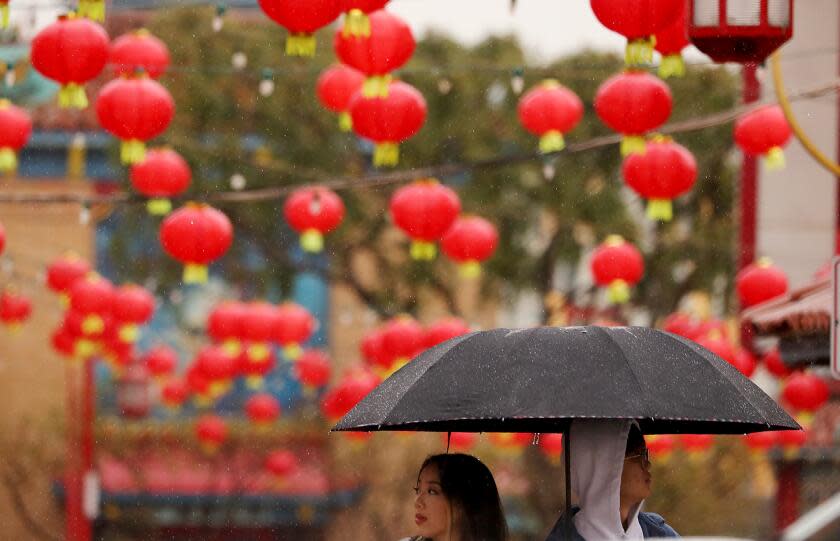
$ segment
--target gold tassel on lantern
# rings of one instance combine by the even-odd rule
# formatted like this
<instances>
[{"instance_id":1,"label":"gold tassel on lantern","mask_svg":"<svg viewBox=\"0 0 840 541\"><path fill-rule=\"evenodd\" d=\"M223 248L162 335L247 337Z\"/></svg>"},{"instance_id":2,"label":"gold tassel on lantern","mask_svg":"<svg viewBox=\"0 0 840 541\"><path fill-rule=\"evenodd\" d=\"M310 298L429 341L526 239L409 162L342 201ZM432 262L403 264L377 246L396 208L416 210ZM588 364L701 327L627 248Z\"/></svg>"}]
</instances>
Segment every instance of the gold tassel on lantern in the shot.
<instances>
[{"instance_id":1,"label":"gold tassel on lantern","mask_svg":"<svg viewBox=\"0 0 840 541\"><path fill-rule=\"evenodd\" d=\"M399 161L399 148L398 144L385 142L387 143L380 143L375 146L373 158L373 163L375 167L386 166L396 166Z\"/></svg>"},{"instance_id":2,"label":"gold tassel on lantern","mask_svg":"<svg viewBox=\"0 0 840 541\"><path fill-rule=\"evenodd\" d=\"M766 154L764 158L764 163L767 169L774 171L784 169L786 163L784 154L782 148L777 146L770 149Z\"/></svg>"},{"instance_id":3,"label":"gold tassel on lantern","mask_svg":"<svg viewBox=\"0 0 840 541\"><path fill-rule=\"evenodd\" d=\"M685 63L680 53L676 54L668 55L664 56L658 70L658 74L660 78L665 79L671 77L684 77L686 72Z\"/></svg>"},{"instance_id":4,"label":"gold tassel on lantern","mask_svg":"<svg viewBox=\"0 0 840 541\"><path fill-rule=\"evenodd\" d=\"M88 107L89 103L83 86L76 83L69 83L62 87L59 92L59 106L62 108L69 108L84 109Z\"/></svg>"},{"instance_id":5,"label":"gold tassel on lantern","mask_svg":"<svg viewBox=\"0 0 840 541\"><path fill-rule=\"evenodd\" d=\"M539 149L541 153L549 153L563 150L565 147L565 142L563 134L556 130L551 130L542 135L539 144Z\"/></svg>"},{"instance_id":6,"label":"gold tassel on lantern","mask_svg":"<svg viewBox=\"0 0 840 541\"><path fill-rule=\"evenodd\" d=\"M94 21L101 22L105 22L105 0L80 0L78 6L77 12L78 16L86 18Z\"/></svg>"},{"instance_id":7,"label":"gold tassel on lantern","mask_svg":"<svg viewBox=\"0 0 840 541\"><path fill-rule=\"evenodd\" d=\"M0 0L0 29L4 29L8 28L9 20L9 11L8 0Z\"/></svg>"},{"instance_id":8,"label":"gold tassel on lantern","mask_svg":"<svg viewBox=\"0 0 840 541\"><path fill-rule=\"evenodd\" d=\"M307 229L300 237L300 246L305 252L316 253L323 251L324 245L324 239L322 234L320 231L313 229Z\"/></svg>"},{"instance_id":9,"label":"gold tassel on lantern","mask_svg":"<svg viewBox=\"0 0 840 541\"><path fill-rule=\"evenodd\" d=\"M302 347L296 343L291 343L283 346L282 350L283 354L288 360L293 361L298 359L302 355L303 351Z\"/></svg>"},{"instance_id":10,"label":"gold tassel on lantern","mask_svg":"<svg viewBox=\"0 0 840 541\"><path fill-rule=\"evenodd\" d=\"M622 139L620 145L620 152L623 158L631 154L643 154L646 150L646 143L643 136L635 135L625 135Z\"/></svg>"},{"instance_id":11,"label":"gold tassel on lantern","mask_svg":"<svg viewBox=\"0 0 840 541\"><path fill-rule=\"evenodd\" d=\"M303 33L291 34L287 37L285 53L289 56L294 56L311 57L315 55L316 49L316 40L315 35Z\"/></svg>"},{"instance_id":12,"label":"gold tassel on lantern","mask_svg":"<svg viewBox=\"0 0 840 541\"><path fill-rule=\"evenodd\" d=\"M0 148L0 172L14 172L17 168L17 159L14 150L8 147L3 147L5 148Z\"/></svg>"},{"instance_id":13,"label":"gold tassel on lantern","mask_svg":"<svg viewBox=\"0 0 840 541\"><path fill-rule=\"evenodd\" d=\"M413 259L419 261L429 261L434 260L437 254L437 248L435 244L430 242L418 241L412 241L410 250L410 254Z\"/></svg>"},{"instance_id":14,"label":"gold tassel on lantern","mask_svg":"<svg viewBox=\"0 0 840 541\"><path fill-rule=\"evenodd\" d=\"M353 124L352 118L349 112L346 111L339 114L339 127L340 131L345 132L351 132Z\"/></svg>"},{"instance_id":15,"label":"gold tassel on lantern","mask_svg":"<svg viewBox=\"0 0 840 541\"><path fill-rule=\"evenodd\" d=\"M369 37L371 33L371 27L369 18L362 10L353 8L347 14L344 25L342 29L342 36L346 38L349 37Z\"/></svg>"},{"instance_id":16,"label":"gold tassel on lantern","mask_svg":"<svg viewBox=\"0 0 840 541\"><path fill-rule=\"evenodd\" d=\"M461 277L467 279L475 279L480 277L482 273L482 269L480 263L474 260L472 261L468 261L459 265L459 272Z\"/></svg>"},{"instance_id":17,"label":"gold tassel on lantern","mask_svg":"<svg viewBox=\"0 0 840 541\"><path fill-rule=\"evenodd\" d=\"M612 281L608 287L607 295L609 302L616 304L622 304L628 302L630 298L630 289L629 285L626 281L619 279Z\"/></svg>"},{"instance_id":18,"label":"gold tassel on lantern","mask_svg":"<svg viewBox=\"0 0 840 541\"><path fill-rule=\"evenodd\" d=\"M170 200L166 198L152 198L147 201L146 206L148 214L155 216L163 216L169 214L173 208Z\"/></svg>"},{"instance_id":19,"label":"gold tassel on lantern","mask_svg":"<svg viewBox=\"0 0 840 541\"><path fill-rule=\"evenodd\" d=\"M203 284L207 282L209 277L208 269L206 265L189 263L184 266L183 281L186 284Z\"/></svg>"},{"instance_id":20,"label":"gold tassel on lantern","mask_svg":"<svg viewBox=\"0 0 840 541\"><path fill-rule=\"evenodd\" d=\"M365 98L374 98L379 97L384 98L388 97L389 92L388 91L393 78L389 73L385 75L368 77L364 82L362 88L362 93Z\"/></svg>"},{"instance_id":21,"label":"gold tassel on lantern","mask_svg":"<svg viewBox=\"0 0 840 541\"><path fill-rule=\"evenodd\" d=\"M653 52L655 44L655 38L652 36L646 38L628 41L625 54L625 63L627 67L650 65L653 60Z\"/></svg>"},{"instance_id":22,"label":"gold tassel on lantern","mask_svg":"<svg viewBox=\"0 0 840 541\"><path fill-rule=\"evenodd\" d=\"M653 220L657 220L665 222L671 221L673 217L672 200L664 199L652 199L648 201L646 214L649 219Z\"/></svg>"},{"instance_id":23,"label":"gold tassel on lantern","mask_svg":"<svg viewBox=\"0 0 840 541\"><path fill-rule=\"evenodd\" d=\"M142 162L145 158L145 146L144 142L137 139L131 139L129 140L124 140L121 145L121 163L126 164L133 164Z\"/></svg>"}]
</instances>

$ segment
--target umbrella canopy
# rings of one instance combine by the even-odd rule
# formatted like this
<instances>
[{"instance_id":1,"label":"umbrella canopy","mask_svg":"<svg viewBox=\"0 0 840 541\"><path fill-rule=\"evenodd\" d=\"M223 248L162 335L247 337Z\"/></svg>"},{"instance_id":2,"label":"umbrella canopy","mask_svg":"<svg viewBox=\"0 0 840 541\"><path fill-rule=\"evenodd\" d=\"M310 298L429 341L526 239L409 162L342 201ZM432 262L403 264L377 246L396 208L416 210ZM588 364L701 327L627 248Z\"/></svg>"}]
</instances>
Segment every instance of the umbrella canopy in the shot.
<instances>
[{"instance_id":1,"label":"umbrella canopy","mask_svg":"<svg viewBox=\"0 0 840 541\"><path fill-rule=\"evenodd\" d=\"M676 433L740 434L768 430L800 429L799 425L764 392L725 361L690 340L658 330L639 327L544 327L527 329L496 329L463 335L426 350L378 386L336 425L333 430L375 431L380 430L402 430L466 432L566 432L573 419L636 419L645 434Z\"/></svg>"}]
</instances>

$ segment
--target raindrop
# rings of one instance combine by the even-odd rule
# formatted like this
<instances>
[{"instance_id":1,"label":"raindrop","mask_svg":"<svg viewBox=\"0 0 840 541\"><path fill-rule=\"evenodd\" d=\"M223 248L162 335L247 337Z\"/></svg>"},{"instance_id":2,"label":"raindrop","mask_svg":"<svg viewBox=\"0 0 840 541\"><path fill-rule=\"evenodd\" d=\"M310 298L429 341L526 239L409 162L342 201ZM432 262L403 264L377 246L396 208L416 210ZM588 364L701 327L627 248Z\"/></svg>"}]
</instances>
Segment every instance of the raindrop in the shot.
<instances>
[{"instance_id":1,"label":"raindrop","mask_svg":"<svg viewBox=\"0 0 840 541\"><path fill-rule=\"evenodd\" d=\"M438 80L437 87L441 95L446 95L450 92L452 88L452 84L450 80L446 78L442 78Z\"/></svg>"},{"instance_id":2,"label":"raindrop","mask_svg":"<svg viewBox=\"0 0 840 541\"><path fill-rule=\"evenodd\" d=\"M84 225L88 225L90 222L90 210L87 205L83 205L79 213L79 224Z\"/></svg>"},{"instance_id":3,"label":"raindrop","mask_svg":"<svg viewBox=\"0 0 840 541\"><path fill-rule=\"evenodd\" d=\"M246 55L242 52L235 52L231 58L231 62L234 69L239 70L244 69L247 65L248 60Z\"/></svg>"},{"instance_id":4,"label":"raindrop","mask_svg":"<svg viewBox=\"0 0 840 541\"><path fill-rule=\"evenodd\" d=\"M234 190L239 191L245 188L247 183L246 179L241 173L236 173L231 176L229 181L230 187Z\"/></svg>"},{"instance_id":5,"label":"raindrop","mask_svg":"<svg viewBox=\"0 0 840 541\"><path fill-rule=\"evenodd\" d=\"M554 179L556 172L556 168L553 161L548 161L543 164L542 173L546 181L550 181Z\"/></svg>"},{"instance_id":6,"label":"raindrop","mask_svg":"<svg viewBox=\"0 0 840 541\"><path fill-rule=\"evenodd\" d=\"M264 79L260 81L258 86L258 90L261 96L266 97L271 96L274 92L275 88L275 84L273 80L269 79Z\"/></svg>"}]
</instances>

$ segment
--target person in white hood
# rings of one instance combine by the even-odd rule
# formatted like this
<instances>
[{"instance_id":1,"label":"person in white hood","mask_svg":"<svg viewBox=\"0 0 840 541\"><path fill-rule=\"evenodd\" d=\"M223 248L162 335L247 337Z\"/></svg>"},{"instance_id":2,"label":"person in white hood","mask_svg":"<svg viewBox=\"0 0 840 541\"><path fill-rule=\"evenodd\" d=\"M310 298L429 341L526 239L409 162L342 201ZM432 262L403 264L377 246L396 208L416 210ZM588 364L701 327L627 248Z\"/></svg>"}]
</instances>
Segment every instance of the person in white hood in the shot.
<instances>
[{"instance_id":1,"label":"person in white hood","mask_svg":"<svg viewBox=\"0 0 840 541\"><path fill-rule=\"evenodd\" d=\"M638 425L633 421L573 421L570 431L572 492L577 496L577 505L573 507L572 528L572 539L576 541L629 540L638 540L650 537L680 537L658 514L641 512L642 503L651 493L650 462L646 445ZM548 536L547 541L565 541L565 526L567 517L561 516Z\"/></svg>"}]
</instances>

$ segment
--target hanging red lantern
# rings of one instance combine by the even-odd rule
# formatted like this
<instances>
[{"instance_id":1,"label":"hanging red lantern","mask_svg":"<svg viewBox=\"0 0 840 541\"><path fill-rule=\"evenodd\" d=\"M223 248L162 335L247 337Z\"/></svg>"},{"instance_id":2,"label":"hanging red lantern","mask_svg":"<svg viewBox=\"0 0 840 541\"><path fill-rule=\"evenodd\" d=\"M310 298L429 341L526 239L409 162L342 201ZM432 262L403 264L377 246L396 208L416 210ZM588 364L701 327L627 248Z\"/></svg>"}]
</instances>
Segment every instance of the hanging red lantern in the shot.
<instances>
[{"instance_id":1,"label":"hanging red lantern","mask_svg":"<svg viewBox=\"0 0 840 541\"><path fill-rule=\"evenodd\" d=\"M82 85L98 76L107 63L109 42L107 33L101 26L89 20L70 16L60 16L57 21L46 27L35 36L31 43L30 57L32 66L44 76L61 84L59 99L60 106L83 109L88 106L88 101Z\"/></svg>"},{"instance_id":2,"label":"hanging red lantern","mask_svg":"<svg viewBox=\"0 0 840 541\"><path fill-rule=\"evenodd\" d=\"M735 367L736 359L736 354L735 350L727 340L719 336L703 336L696 339L695 342L713 353Z\"/></svg>"},{"instance_id":3,"label":"hanging red lantern","mask_svg":"<svg viewBox=\"0 0 840 541\"><path fill-rule=\"evenodd\" d=\"M813 414L817 410L825 404L829 397L829 389L827 385L821 378L809 373L800 372L792 375L786 380L782 393L782 399L796 411L805 413L806 417Z\"/></svg>"},{"instance_id":4,"label":"hanging red lantern","mask_svg":"<svg viewBox=\"0 0 840 541\"><path fill-rule=\"evenodd\" d=\"M75 354L76 337L72 334L66 326L63 324L54 330L51 336L51 345L56 352L67 358L72 358Z\"/></svg>"},{"instance_id":5,"label":"hanging red lantern","mask_svg":"<svg viewBox=\"0 0 840 541\"><path fill-rule=\"evenodd\" d=\"M201 448L208 453L215 453L228 437L228 429L227 424L224 419L215 415L208 414L201 417L197 421L195 429Z\"/></svg>"},{"instance_id":6,"label":"hanging red lantern","mask_svg":"<svg viewBox=\"0 0 840 541\"><path fill-rule=\"evenodd\" d=\"M591 7L598 20L607 28L622 35L627 38L628 42L625 55L625 62L628 66L648 64L652 61L652 54L654 43L654 35L674 22L684 8L685 0L623 0L619 2L611 0L590 0Z\"/></svg>"},{"instance_id":7,"label":"hanging red lantern","mask_svg":"<svg viewBox=\"0 0 840 541\"><path fill-rule=\"evenodd\" d=\"M232 380L237 374L237 365L236 358L229 356L222 348L215 346L204 346L199 351L194 362L194 369L206 379L209 385L207 391L211 399L217 398L223 395L229 391L232 384Z\"/></svg>"},{"instance_id":8,"label":"hanging red lantern","mask_svg":"<svg viewBox=\"0 0 840 541\"><path fill-rule=\"evenodd\" d=\"M454 190L443 185L433 178L414 182L398 189L391 198L389 207L392 219L397 227L404 231L412 240L410 252L414 260L434 260L437 251L434 243L441 238L454 223L461 209L460 199Z\"/></svg>"},{"instance_id":9,"label":"hanging red lantern","mask_svg":"<svg viewBox=\"0 0 840 541\"><path fill-rule=\"evenodd\" d=\"M286 40L285 53L290 56L314 56L316 49L316 40L314 32L334 21L342 11L343 4L342 0L259 0L259 5L268 17L281 26L287 29L289 33Z\"/></svg>"},{"instance_id":10,"label":"hanging red lantern","mask_svg":"<svg viewBox=\"0 0 840 541\"><path fill-rule=\"evenodd\" d=\"M498 233L494 225L485 219L478 216L467 215L457 218L441 239L441 247L444 254L458 263L460 274L466 278L476 278L481 275L481 263L490 258L497 248L498 242Z\"/></svg>"},{"instance_id":11,"label":"hanging red lantern","mask_svg":"<svg viewBox=\"0 0 840 541\"><path fill-rule=\"evenodd\" d=\"M674 312L666 317L663 321L661 326L662 330L693 340L699 337L701 333L699 329L700 323L690 315L682 312Z\"/></svg>"},{"instance_id":12,"label":"hanging red lantern","mask_svg":"<svg viewBox=\"0 0 840 541\"><path fill-rule=\"evenodd\" d=\"M143 161L145 157L145 142L163 133L169 125L174 115L174 100L164 86L142 74L134 77L121 77L110 82L101 89L96 101L97 116L102 127L107 131L122 141L120 154L122 164L135 164Z\"/></svg>"},{"instance_id":13,"label":"hanging red lantern","mask_svg":"<svg viewBox=\"0 0 840 541\"><path fill-rule=\"evenodd\" d=\"M459 318L453 317L448 317L437 321L426 328L423 341L423 348L430 348L448 340L471 332L469 327L466 322Z\"/></svg>"},{"instance_id":14,"label":"hanging red lantern","mask_svg":"<svg viewBox=\"0 0 840 541\"><path fill-rule=\"evenodd\" d=\"M171 212L172 205L170 199L184 192L189 186L191 182L191 169L185 160L176 151L166 148L148 149L143 160L133 165L130 171L130 180L135 190L149 198L147 205L148 212L153 215L165 215Z\"/></svg>"},{"instance_id":15,"label":"hanging red lantern","mask_svg":"<svg viewBox=\"0 0 840 541\"><path fill-rule=\"evenodd\" d=\"M779 432L771 431L763 431L746 434L744 437L744 444L750 449L751 453L764 453L779 443Z\"/></svg>"},{"instance_id":16,"label":"hanging red lantern","mask_svg":"<svg viewBox=\"0 0 840 541\"><path fill-rule=\"evenodd\" d=\"M545 433L543 434L539 434L539 449L549 460L553 464L559 464L563 449L563 435L558 433Z\"/></svg>"},{"instance_id":17,"label":"hanging red lantern","mask_svg":"<svg viewBox=\"0 0 840 541\"><path fill-rule=\"evenodd\" d=\"M118 326L117 332L120 340L130 343L136 342L139 335L138 326L147 323L153 315L155 307L155 300L152 294L140 286L129 284L117 288L114 293L113 309L112 311L115 322Z\"/></svg>"},{"instance_id":18,"label":"hanging red lantern","mask_svg":"<svg viewBox=\"0 0 840 541\"><path fill-rule=\"evenodd\" d=\"M778 348L774 348L765 354L762 360L765 368L768 372L778 378L785 378L791 374L792 370L786 365L781 357L780 352Z\"/></svg>"},{"instance_id":19,"label":"hanging red lantern","mask_svg":"<svg viewBox=\"0 0 840 541\"><path fill-rule=\"evenodd\" d=\"M14 105L8 100L0 98L0 172L9 172L17 170L17 158L16 154L29 140L32 129L32 122L30 116L25 110Z\"/></svg>"},{"instance_id":20,"label":"hanging red lantern","mask_svg":"<svg viewBox=\"0 0 840 541\"><path fill-rule=\"evenodd\" d=\"M375 371L379 373L386 371L390 368L392 359L387 354L383 347L383 328L379 327L369 332L364 335L360 344L360 348L364 361Z\"/></svg>"},{"instance_id":21,"label":"hanging red lantern","mask_svg":"<svg viewBox=\"0 0 840 541\"><path fill-rule=\"evenodd\" d=\"M774 170L783 168L785 164L783 149L790 140L792 132L782 109L777 105L766 105L742 116L736 121L734 131L734 138L739 147L745 154L763 156L765 164L769 169Z\"/></svg>"},{"instance_id":22,"label":"hanging red lantern","mask_svg":"<svg viewBox=\"0 0 840 541\"><path fill-rule=\"evenodd\" d=\"M664 79L671 77L681 77L685 75L685 64L681 54L682 50L690 44L688 37L688 11L686 2L681 2L680 14L668 25L654 34L655 50L663 56L657 74Z\"/></svg>"},{"instance_id":23,"label":"hanging red lantern","mask_svg":"<svg viewBox=\"0 0 840 541\"><path fill-rule=\"evenodd\" d=\"M25 296L6 289L0 295L0 320L5 325L13 329L16 329L31 316L32 306L30 299Z\"/></svg>"},{"instance_id":24,"label":"hanging red lantern","mask_svg":"<svg viewBox=\"0 0 840 541\"><path fill-rule=\"evenodd\" d=\"M245 412L250 421L259 427L266 427L273 423L280 417L281 411L281 407L279 402L272 394L262 393L251 396L245 403Z\"/></svg>"},{"instance_id":25,"label":"hanging red lantern","mask_svg":"<svg viewBox=\"0 0 840 541\"><path fill-rule=\"evenodd\" d=\"M796 457L799 453L801 449L808 441L808 429L801 429L799 430L791 430L779 431L777 434L778 443L782 447L783 453L786 459L790 459Z\"/></svg>"},{"instance_id":26,"label":"hanging red lantern","mask_svg":"<svg viewBox=\"0 0 840 541\"><path fill-rule=\"evenodd\" d=\"M449 433L441 433L444 445L448 445L450 451L459 452L468 452L475 446L479 438L478 433L464 432L453 432Z\"/></svg>"},{"instance_id":27,"label":"hanging red lantern","mask_svg":"<svg viewBox=\"0 0 840 541\"><path fill-rule=\"evenodd\" d=\"M621 146L621 153L624 157L632 153L644 151L646 147L643 135L661 126L669 118L672 107L672 98L670 90L664 82L654 76L642 71L627 71L607 79L599 88L595 97L594 104L597 115L607 126L623 135Z\"/></svg>"},{"instance_id":28,"label":"hanging red lantern","mask_svg":"<svg viewBox=\"0 0 840 541\"><path fill-rule=\"evenodd\" d=\"M110 319L115 296L114 288L109 281L94 273L90 273L84 277L74 281L69 290L70 309L79 314L84 318L81 325L82 334L86 336L100 335L105 331L106 319Z\"/></svg>"},{"instance_id":29,"label":"hanging red lantern","mask_svg":"<svg viewBox=\"0 0 840 541\"><path fill-rule=\"evenodd\" d=\"M416 47L416 43L410 28L404 21L395 15L384 10L379 10L369 14L370 26L369 36L352 35L340 29L335 33L334 46L336 55L342 63L356 69L367 77L362 89L362 96L367 97L385 97L393 90L390 73L402 67L411 57Z\"/></svg>"},{"instance_id":30,"label":"hanging red lantern","mask_svg":"<svg viewBox=\"0 0 840 541\"><path fill-rule=\"evenodd\" d=\"M89 263L74 253L70 252L62 256L54 261L48 266L46 274L47 284L52 291L65 295L74 282L88 274L91 270Z\"/></svg>"},{"instance_id":31,"label":"hanging red lantern","mask_svg":"<svg viewBox=\"0 0 840 541\"><path fill-rule=\"evenodd\" d=\"M317 321L306 308L292 302L285 302L277 308L276 324L274 329L273 340L283 348L283 353L286 358L293 361L297 359L302 353L302 345L311 338L317 327Z\"/></svg>"},{"instance_id":32,"label":"hanging red lantern","mask_svg":"<svg viewBox=\"0 0 840 541\"><path fill-rule=\"evenodd\" d=\"M781 269L775 266L769 258L764 257L742 269L736 276L736 287L741 307L746 308L786 294L788 287L787 276Z\"/></svg>"},{"instance_id":33,"label":"hanging red lantern","mask_svg":"<svg viewBox=\"0 0 840 541\"><path fill-rule=\"evenodd\" d=\"M656 458L666 460L674 450L676 443L674 436L665 434L659 435L651 435L645 436L646 447L648 448L651 458Z\"/></svg>"},{"instance_id":34,"label":"hanging red lantern","mask_svg":"<svg viewBox=\"0 0 840 541\"><path fill-rule=\"evenodd\" d=\"M382 357L389 360L388 365L380 376L386 377L400 368L424 349L425 334L421 325L409 315L400 315L386 322L382 329Z\"/></svg>"},{"instance_id":35,"label":"hanging red lantern","mask_svg":"<svg viewBox=\"0 0 840 541\"><path fill-rule=\"evenodd\" d=\"M319 186L296 189L287 199L284 205L284 215L288 223L300 236L300 245L305 252L317 253L323 250L324 236L338 227L344 218L345 208L341 198L330 189Z\"/></svg>"},{"instance_id":36,"label":"hanging red lantern","mask_svg":"<svg viewBox=\"0 0 840 541\"><path fill-rule=\"evenodd\" d=\"M197 407L206 407L212 404L211 389L211 382L200 370L197 364L193 363L187 370L185 376L186 383L194 397L194 401Z\"/></svg>"},{"instance_id":37,"label":"hanging red lantern","mask_svg":"<svg viewBox=\"0 0 840 541\"><path fill-rule=\"evenodd\" d=\"M666 137L657 137L647 143L646 152L631 154L625 158L622 168L623 177L627 185L642 197L648 199L647 216L653 220L669 221L673 218L672 200L690 190L697 178L697 165L694 157L689 150Z\"/></svg>"},{"instance_id":38,"label":"hanging red lantern","mask_svg":"<svg viewBox=\"0 0 840 541\"><path fill-rule=\"evenodd\" d=\"M355 93L349 105L354 130L358 135L371 141L375 144L373 159L374 166L396 166L399 161L399 144L409 139L419 131L425 122L427 113L427 106L422 94L412 86L400 81L394 81L389 83L387 96L368 98L361 93Z\"/></svg>"},{"instance_id":39,"label":"hanging red lantern","mask_svg":"<svg viewBox=\"0 0 840 541\"><path fill-rule=\"evenodd\" d=\"M166 407L173 409L177 409L181 407L187 399L189 395L189 388L186 382L182 378L168 380L161 389L161 400Z\"/></svg>"},{"instance_id":40,"label":"hanging red lantern","mask_svg":"<svg viewBox=\"0 0 840 541\"><path fill-rule=\"evenodd\" d=\"M141 358L141 362L145 365L146 369L151 376L159 380L168 377L174 373L178 363L178 356L173 348L163 345L157 345L145 352Z\"/></svg>"},{"instance_id":41,"label":"hanging red lantern","mask_svg":"<svg viewBox=\"0 0 840 541\"><path fill-rule=\"evenodd\" d=\"M380 10L386 6L390 0L344 0L343 11L346 12L346 17L341 30L345 36L362 36L366 37L370 36L371 30L371 25L370 20L367 14Z\"/></svg>"},{"instance_id":42,"label":"hanging red lantern","mask_svg":"<svg viewBox=\"0 0 840 541\"><path fill-rule=\"evenodd\" d=\"M733 358L730 362L734 367L746 377L750 378L756 369L757 363L753 355L745 348L737 348Z\"/></svg>"},{"instance_id":43,"label":"hanging red lantern","mask_svg":"<svg viewBox=\"0 0 840 541\"><path fill-rule=\"evenodd\" d=\"M208 316L207 325L207 334L216 342L231 356L237 356L240 352L240 344L244 334L243 326L246 313L248 309L246 304L235 301L224 301L213 308Z\"/></svg>"},{"instance_id":44,"label":"hanging red lantern","mask_svg":"<svg viewBox=\"0 0 840 541\"><path fill-rule=\"evenodd\" d=\"M188 203L171 214L164 220L160 228L159 237L164 250L172 257L185 265L183 278L184 284L205 283L208 278L207 265L222 256L229 248L233 239L232 225L226 215L217 209L201 203Z\"/></svg>"},{"instance_id":45,"label":"hanging red lantern","mask_svg":"<svg viewBox=\"0 0 840 541\"><path fill-rule=\"evenodd\" d=\"M331 365L329 357L323 351L316 349L308 349L303 352L294 363L293 369L295 376L303 386L305 390L311 393L317 389L325 386L329 381L331 374Z\"/></svg>"},{"instance_id":46,"label":"hanging red lantern","mask_svg":"<svg viewBox=\"0 0 840 541\"><path fill-rule=\"evenodd\" d=\"M242 338L250 343L245 353L248 362L256 363L265 362L270 354L270 345L275 327L281 323L276 307L266 302L258 302L247 305L242 323Z\"/></svg>"},{"instance_id":47,"label":"hanging red lantern","mask_svg":"<svg viewBox=\"0 0 840 541\"><path fill-rule=\"evenodd\" d=\"M559 151L565 148L564 135L573 129L581 121L583 114L583 103L577 95L554 79L547 79L526 93L520 100L518 106L518 116L525 129L540 138L539 147L540 152L547 153Z\"/></svg>"},{"instance_id":48,"label":"hanging red lantern","mask_svg":"<svg viewBox=\"0 0 840 541\"><path fill-rule=\"evenodd\" d=\"M321 403L321 409L327 419L331 421L336 421L345 415L349 411L378 385L380 380L374 375L365 369L357 369L352 371L345 373L336 386L325 395Z\"/></svg>"},{"instance_id":49,"label":"hanging red lantern","mask_svg":"<svg viewBox=\"0 0 840 541\"><path fill-rule=\"evenodd\" d=\"M282 484L289 476L297 471L299 467L299 462L296 455L292 452L288 450L279 450L271 452L266 458L265 467L271 473L279 484Z\"/></svg>"},{"instance_id":50,"label":"hanging red lantern","mask_svg":"<svg viewBox=\"0 0 840 541\"><path fill-rule=\"evenodd\" d=\"M339 127L341 131L347 132L352 129L352 119L349 112L350 101L354 94L361 89L366 77L357 70L343 64L336 64L324 70L319 77L316 84L316 94L321 104L327 109L339 114Z\"/></svg>"},{"instance_id":51,"label":"hanging red lantern","mask_svg":"<svg viewBox=\"0 0 840 541\"><path fill-rule=\"evenodd\" d=\"M264 378L270 374L275 368L277 361L276 355L273 350L269 350L267 357L260 362L255 363L248 360L247 354L243 352L238 355L237 360L238 372L245 380L246 386L252 390L258 390L262 388L264 383Z\"/></svg>"},{"instance_id":52,"label":"hanging red lantern","mask_svg":"<svg viewBox=\"0 0 840 541\"><path fill-rule=\"evenodd\" d=\"M168 68L170 61L170 56L168 48L161 40L154 36L147 29L138 29L118 37L111 45L110 52L110 61L116 76L132 76L139 70L144 71L151 79L158 79Z\"/></svg>"},{"instance_id":53,"label":"hanging red lantern","mask_svg":"<svg viewBox=\"0 0 840 541\"><path fill-rule=\"evenodd\" d=\"M613 303L626 303L630 297L630 288L640 281L644 272L644 262L641 254L636 247L626 241L618 235L610 235L593 253L591 261L591 269L596 285L603 287L608 287L608 300Z\"/></svg>"},{"instance_id":54,"label":"hanging red lantern","mask_svg":"<svg viewBox=\"0 0 840 541\"><path fill-rule=\"evenodd\" d=\"M714 442L713 436L708 434L681 434L679 437L680 443L685 451L692 455L699 455L709 450Z\"/></svg>"}]
</instances>

